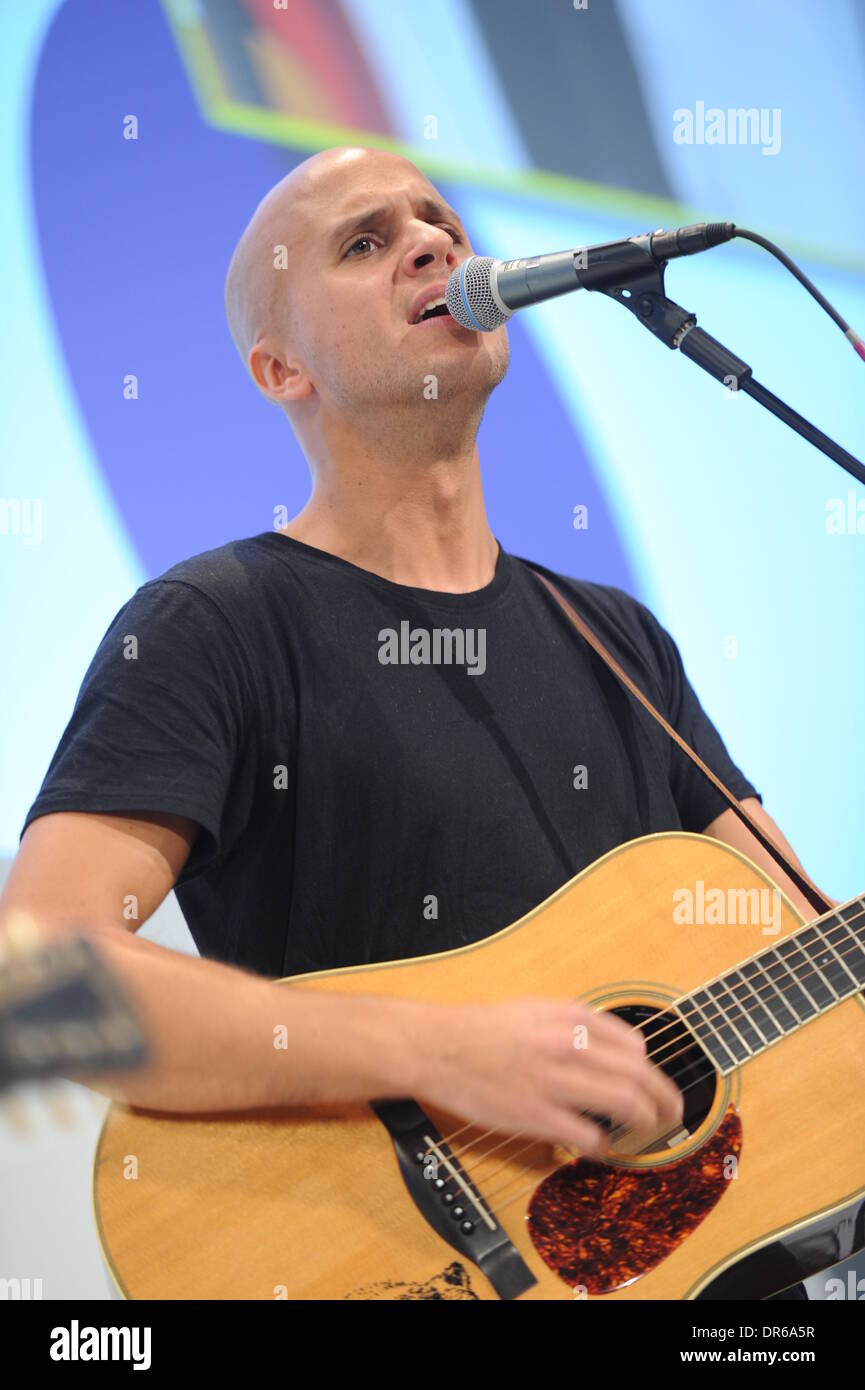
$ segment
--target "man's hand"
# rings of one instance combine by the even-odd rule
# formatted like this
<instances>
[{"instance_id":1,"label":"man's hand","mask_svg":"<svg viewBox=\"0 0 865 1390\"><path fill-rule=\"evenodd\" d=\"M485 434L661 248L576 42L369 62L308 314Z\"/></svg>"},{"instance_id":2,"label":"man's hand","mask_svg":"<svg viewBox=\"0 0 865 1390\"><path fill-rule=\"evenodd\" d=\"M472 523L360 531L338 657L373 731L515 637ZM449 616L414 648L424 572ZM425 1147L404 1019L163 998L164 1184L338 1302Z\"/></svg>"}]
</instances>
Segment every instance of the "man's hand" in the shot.
<instances>
[{"instance_id":1,"label":"man's hand","mask_svg":"<svg viewBox=\"0 0 865 1390\"><path fill-rule=\"evenodd\" d=\"M576 1003L528 997L498 1005L430 1006L428 1017L418 1014L421 1030L413 1039L420 1067L415 1090L420 1099L486 1127L510 1134L525 1134L600 1157L609 1146L604 1129L579 1112L608 1117L630 1129L672 1128L681 1122L683 1103L680 1091L662 1071L648 1060L643 1036L614 1015L595 1011Z\"/></svg>"}]
</instances>

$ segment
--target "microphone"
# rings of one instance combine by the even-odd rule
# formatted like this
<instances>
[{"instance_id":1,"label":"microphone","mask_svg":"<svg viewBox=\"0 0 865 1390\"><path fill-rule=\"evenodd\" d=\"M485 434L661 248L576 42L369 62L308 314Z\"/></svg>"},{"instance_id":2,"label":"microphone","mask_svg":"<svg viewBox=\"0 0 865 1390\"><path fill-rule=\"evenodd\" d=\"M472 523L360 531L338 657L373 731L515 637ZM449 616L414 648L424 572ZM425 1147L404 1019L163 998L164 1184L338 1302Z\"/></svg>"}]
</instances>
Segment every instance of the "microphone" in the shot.
<instances>
[{"instance_id":1,"label":"microphone","mask_svg":"<svg viewBox=\"0 0 865 1390\"><path fill-rule=\"evenodd\" d=\"M464 328L489 332L501 327L517 309L579 289L606 291L642 278L650 269L662 268L668 260L706 250L729 240L737 234L734 222L696 224L668 231L663 229L624 240L504 262L485 256L471 256L452 271L446 284L446 305L451 316Z\"/></svg>"}]
</instances>

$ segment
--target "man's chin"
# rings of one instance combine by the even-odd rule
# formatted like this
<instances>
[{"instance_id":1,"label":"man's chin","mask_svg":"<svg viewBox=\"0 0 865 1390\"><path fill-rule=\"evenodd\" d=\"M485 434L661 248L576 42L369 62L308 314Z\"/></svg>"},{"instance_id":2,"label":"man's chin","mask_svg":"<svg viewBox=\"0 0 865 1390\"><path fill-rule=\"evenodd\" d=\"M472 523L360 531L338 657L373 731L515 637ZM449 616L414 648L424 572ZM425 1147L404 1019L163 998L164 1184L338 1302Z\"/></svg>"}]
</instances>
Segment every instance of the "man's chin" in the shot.
<instances>
[{"instance_id":1,"label":"man's chin","mask_svg":"<svg viewBox=\"0 0 865 1390\"><path fill-rule=\"evenodd\" d=\"M430 354L423 366L424 398L429 399L449 400L478 398L485 399L505 377L509 364L508 352L500 353L480 352L473 356L465 356L453 353Z\"/></svg>"},{"instance_id":2,"label":"man's chin","mask_svg":"<svg viewBox=\"0 0 865 1390\"><path fill-rule=\"evenodd\" d=\"M502 381L509 367L509 344L504 327L491 335L464 329L451 321L437 333L427 336L413 356L425 378L434 377L441 383L447 382L454 388L485 385L491 390Z\"/></svg>"}]
</instances>

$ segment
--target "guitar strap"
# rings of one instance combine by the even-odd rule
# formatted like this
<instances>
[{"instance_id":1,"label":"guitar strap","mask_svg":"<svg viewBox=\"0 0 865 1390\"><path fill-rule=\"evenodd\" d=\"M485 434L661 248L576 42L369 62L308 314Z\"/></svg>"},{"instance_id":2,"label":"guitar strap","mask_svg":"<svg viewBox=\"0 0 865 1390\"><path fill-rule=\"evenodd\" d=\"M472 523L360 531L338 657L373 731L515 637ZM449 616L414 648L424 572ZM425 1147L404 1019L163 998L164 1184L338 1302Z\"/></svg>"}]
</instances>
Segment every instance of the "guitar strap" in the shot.
<instances>
[{"instance_id":1,"label":"guitar strap","mask_svg":"<svg viewBox=\"0 0 865 1390\"><path fill-rule=\"evenodd\" d=\"M553 582L533 567L529 566L551 594L580 634L643 707L661 726L670 737L726 799L739 818L754 835L762 846L783 869L801 892L821 915L831 908L831 904L809 878L795 866L739 801L659 712L632 680Z\"/></svg>"}]
</instances>

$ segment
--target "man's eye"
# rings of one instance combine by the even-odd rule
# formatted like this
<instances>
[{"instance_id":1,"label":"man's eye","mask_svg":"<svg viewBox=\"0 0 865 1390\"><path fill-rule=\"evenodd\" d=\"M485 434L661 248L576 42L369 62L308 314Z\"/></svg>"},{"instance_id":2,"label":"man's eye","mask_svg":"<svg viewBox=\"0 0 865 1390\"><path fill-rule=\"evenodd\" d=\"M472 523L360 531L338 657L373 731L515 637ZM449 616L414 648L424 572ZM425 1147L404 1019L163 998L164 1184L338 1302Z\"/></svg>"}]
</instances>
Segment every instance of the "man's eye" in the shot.
<instances>
[{"instance_id":1,"label":"man's eye","mask_svg":"<svg viewBox=\"0 0 865 1390\"><path fill-rule=\"evenodd\" d=\"M364 246L371 247L373 244L371 236L361 236L356 239L347 249L345 253L346 257L355 253L355 248ZM357 254L364 254L362 251Z\"/></svg>"},{"instance_id":2,"label":"man's eye","mask_svg":"<svg viewBox=\"0 0 865 1390\"><path fill-rule=\"evenodd\" d=\"M353 241L344 254L344 259L352 256L365 255L377 244L371 235L365 235L357 238ZM454 244L462 244L463 238L456 228L442 224L442 229L449 234Z\"/></svg>"}]
</instances>

